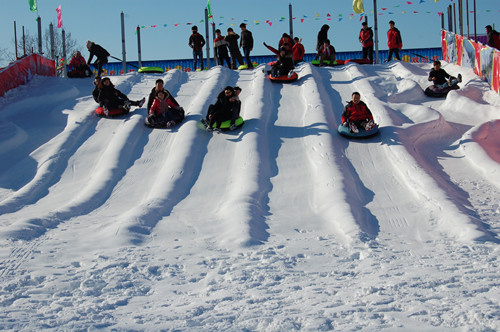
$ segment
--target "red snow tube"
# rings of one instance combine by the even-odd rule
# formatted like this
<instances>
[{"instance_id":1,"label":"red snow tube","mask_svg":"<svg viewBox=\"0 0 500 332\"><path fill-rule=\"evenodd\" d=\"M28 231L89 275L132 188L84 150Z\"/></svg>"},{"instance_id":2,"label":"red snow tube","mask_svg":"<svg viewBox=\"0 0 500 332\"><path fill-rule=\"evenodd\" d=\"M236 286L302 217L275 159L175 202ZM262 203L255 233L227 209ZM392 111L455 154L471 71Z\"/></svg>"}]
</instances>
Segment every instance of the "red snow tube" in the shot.
<instances>
[{"instance_id":1,"label":"red snow tube","mask_svg":"<svg viewBox=\"0 0 500 332\"><path fill-rule=\"evenodd\" d=\"M360 64L370 64L370 60L368 59L349 59L345 61L344 64L349 64L347 63L352 62Z\"/></svg>"},{"instance_id":2,"label":"red snow tube","mask_svg":"<svg viewBox=\"0 0 500 332\"><path fill-rule=\"evenodd\" d=\"M285 75L277 77L273 77L270 75L267 77L273 82L284 83L288 83L296 81L298 78L298 74L294 72L289 78L288 75Z\"/></svg>"},{"instance_id":3,"label":"red snow tube","mask_svg":"<svg viewBox=\"0 0 500 332\"><path fill-rule=\"evenodd\" d=\"M108 111L108 115L105 114L104 109L100 106L96 109L95 113L96 111L97 116L102 117L116 117L130 113L126 110L122 108L113 109Z\"/></svg>"}]
</instances>

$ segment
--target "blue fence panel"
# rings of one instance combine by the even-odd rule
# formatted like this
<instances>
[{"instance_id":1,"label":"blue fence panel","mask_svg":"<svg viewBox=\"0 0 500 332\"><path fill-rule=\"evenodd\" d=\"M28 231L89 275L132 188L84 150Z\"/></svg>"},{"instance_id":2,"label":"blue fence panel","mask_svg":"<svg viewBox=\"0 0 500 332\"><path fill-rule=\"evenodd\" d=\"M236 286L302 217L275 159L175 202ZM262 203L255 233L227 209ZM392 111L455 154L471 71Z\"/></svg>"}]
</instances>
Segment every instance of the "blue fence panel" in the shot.
<instances>
[{"instance_id":1,"label":"blue fence panel","mask_svg":"<svg viewBox=\"0 0 500 332\"><path fill-rule=\"evenodd\" d=\"M401 61L415 63L428 63L442 58L442 52L441 48L427 48L425 49L403 49L400 53ZM158 67L162 68L166 71L174 69L178 69L188 72L193 71L193 59L176 59L174 60L166 60L142 61L142 67ZM103 66L104 71L102 76L111 76L123 74L123 64L120 62L112 62ZM359 59L363 57L361 51L356 51L352 52L337 52L337 59L343 60L354 59ZM263 55L259 56L251 56L251 60L259 64L265 64L276 60L276 56L272 55ZM136 72L139 66L137 61L127 62L127 72ZM385 62L388 55L388 50L379 51L379 58L381 62ZM316 53L309 53L304 55L304 62L311 62L315 57ZM214 66L214 60L210 59L211 68Z\"/></svg>"}]
</instances>

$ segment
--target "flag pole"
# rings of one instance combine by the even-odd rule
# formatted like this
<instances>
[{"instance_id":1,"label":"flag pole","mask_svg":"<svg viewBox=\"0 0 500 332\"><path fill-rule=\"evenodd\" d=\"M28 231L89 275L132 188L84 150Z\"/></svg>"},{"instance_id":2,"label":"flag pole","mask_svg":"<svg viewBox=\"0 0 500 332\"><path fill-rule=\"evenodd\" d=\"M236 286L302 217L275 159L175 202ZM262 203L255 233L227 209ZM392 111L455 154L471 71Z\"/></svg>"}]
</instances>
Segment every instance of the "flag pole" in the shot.
<instances>
[{"instance_id":1,"label":"flag pole","mask_svg":"<svg viewBox=\"0 0 500 332\"><path fill-rule=\"evenodd\" d=\"M376 0L373 0L374 12L374 21L375 41L375 57L376 55L375 62L376 64L380 63L379 58L379 49L378 30L378 24L377 11L377 7Z\"/></svg>"},{"instance_id":2,"label":"flag pole","mask_svg":"<svg viewBox=\"0 0 500 332\"><path fill-rule=\"evenodd\" d=\"M207 8L205 8L205 21L206 39L206 49L207 57L206 55L207 61L206 69L210 69L210 55L209 38L210 34L209 33L209 26L208 19L209 17Z\"/></svg>"}]
</instances>

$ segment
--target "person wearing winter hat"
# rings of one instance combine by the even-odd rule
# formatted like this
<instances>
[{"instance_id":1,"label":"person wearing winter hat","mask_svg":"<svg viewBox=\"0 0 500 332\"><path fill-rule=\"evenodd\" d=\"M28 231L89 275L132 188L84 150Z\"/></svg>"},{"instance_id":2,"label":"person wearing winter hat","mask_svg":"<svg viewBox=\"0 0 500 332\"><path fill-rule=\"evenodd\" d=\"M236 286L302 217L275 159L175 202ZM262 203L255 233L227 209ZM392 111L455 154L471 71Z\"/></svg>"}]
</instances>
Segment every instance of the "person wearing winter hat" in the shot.
<instances>
[{"instance_id":1,"label":"person wearing winter hat","mask_svg":"<svg viewBox=\"0 0 500 332\"><path fill-rule=\"evenodd\" d=\"M108 57L110 56L109 52L99 45L87 39L86 46L90 54L88 59L87 64L90 64L94 56L98 57L97 58L96 62L92 65L97 68L98 72L97 71L97 76L101 76L102 70L102 66L107 63L108 63Z\"/></svg>"}]
</instances>

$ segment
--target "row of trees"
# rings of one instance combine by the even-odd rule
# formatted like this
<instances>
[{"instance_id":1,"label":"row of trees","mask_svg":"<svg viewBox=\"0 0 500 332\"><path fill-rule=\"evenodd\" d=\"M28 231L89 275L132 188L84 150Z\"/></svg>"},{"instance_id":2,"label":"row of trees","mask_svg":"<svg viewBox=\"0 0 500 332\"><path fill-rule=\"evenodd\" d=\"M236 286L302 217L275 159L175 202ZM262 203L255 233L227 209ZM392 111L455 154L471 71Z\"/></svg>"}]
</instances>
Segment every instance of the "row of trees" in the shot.
<instances>
[{"instance_id":1,"label":"row of trees","mask_svg":"<svg viewBox=\"0 0 500 332\"><path fill-rule=\"evenodd\" d=\"M38 52L38 34L36 33L32 34L29 30L25 30L24 35L24 42L22 35L17 34L17 53L19 58L33 54ZM53 29L54 33L54 59L57 60L63 56L63 49L62 32L58 29ZM70 32L65 32L65 44L67 57L70 58L75 51L82 51L82 47L78 45L77 41L73 39ZM51 39L50 28L46 28L42 37L42 52L45 57L50 58L51 56ZM6 64L16 60L16 53L14 49L10 50L6 48L0 48L0 63L7 65ZM15 42L13 37L12 43L14 46Z\"/></svg>"}]
</instances>

